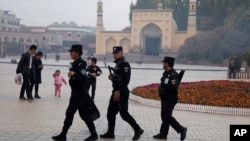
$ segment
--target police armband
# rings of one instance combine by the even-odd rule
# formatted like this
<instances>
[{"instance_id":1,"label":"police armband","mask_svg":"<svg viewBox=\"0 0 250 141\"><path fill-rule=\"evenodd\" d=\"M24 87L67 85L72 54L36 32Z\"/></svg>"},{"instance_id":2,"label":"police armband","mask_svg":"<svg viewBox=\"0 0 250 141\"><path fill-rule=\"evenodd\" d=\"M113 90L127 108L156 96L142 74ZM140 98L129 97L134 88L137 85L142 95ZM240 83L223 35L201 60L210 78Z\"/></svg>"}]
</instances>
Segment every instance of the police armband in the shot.
<instances>
[{"instance_id":1,"label":"police armband","mask_svg":"<svg viewBox=\"0 0 250 141\"><path fill-rule=\"evenodd\" d=\"M86 69L82 69L81 72L82 75L86 75L87 74Z\"/></svg>"}]
</instances>

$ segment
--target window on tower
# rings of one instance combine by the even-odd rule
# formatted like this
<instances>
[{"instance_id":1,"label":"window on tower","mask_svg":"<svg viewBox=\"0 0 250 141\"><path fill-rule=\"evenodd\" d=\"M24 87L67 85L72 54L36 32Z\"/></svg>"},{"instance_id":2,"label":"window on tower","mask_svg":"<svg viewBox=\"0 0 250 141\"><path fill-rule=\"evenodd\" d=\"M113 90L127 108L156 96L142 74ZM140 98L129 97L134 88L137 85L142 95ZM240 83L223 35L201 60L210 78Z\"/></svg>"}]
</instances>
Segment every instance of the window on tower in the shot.
<instances>
[{"instance_id":1,"label":"window on tower","mask_svg":"<svg viewBox=\"0 0 250 141\"><path fill-rule=\"evenodd\" d=\"M77 37L80 38L81 38L81 33L79 32L77 32Z\"/></svg>"},{"instance_id":2,"label":"window on tower","mask_svg":"<svg viewBox=\"0 0 250 141\"><path fill-rule=\"evenodd\" d=\"M71 38L72 38L72 32L68 32L68 37Z\"/></svg>"}]
</instances>

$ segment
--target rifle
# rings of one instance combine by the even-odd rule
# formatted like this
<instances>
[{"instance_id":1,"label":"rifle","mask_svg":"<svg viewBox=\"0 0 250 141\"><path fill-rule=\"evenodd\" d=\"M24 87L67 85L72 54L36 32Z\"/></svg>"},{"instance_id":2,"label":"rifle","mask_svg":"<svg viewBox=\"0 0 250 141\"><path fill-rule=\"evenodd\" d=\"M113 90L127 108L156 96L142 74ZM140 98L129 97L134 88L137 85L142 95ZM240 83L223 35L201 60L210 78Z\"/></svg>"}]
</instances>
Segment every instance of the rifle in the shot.
<instances>
[{"instance_id":1,"label":"rifle","mask_svg":"<svg viewBox=\"0 0 250 141\"><path fill-rule=\"evenodd\" d=\"M114 71L114 68L113 68L109 66L108 65L109 72L113 79L112 78L112 82L118 82L119 80L117 76ZM120 111L121 110L120 101L117 101ZM114 87L114 84L113 85Z\"/></svg>"},{"instance_id":2,"label":"rifle","mask_svg":"<svg viewBox=\"0 0 250 141\"><path fill-rule=\"evenodd\" d=\"M109 72L112 77L114 76L114 73L111 71L114 71L114 68L113 68L109 66L108 65Z\"/></svg>"},{"instance_id":3,"label":"rifle","mask_svg":"<svg viewBox=\"0 0 250 141\"><path fill-rule=\"evenodd\" d=\"M180 83L181 83L183 77L185 72L185 70L181 70L178 76Z\"/></svg>"},{"instance_id":4,"label":"rifle","mask_svg":"<svg viewBox=\"0 0 250 141\"><path fill-rule=\"evenodd\" d=\"M108 65L109 72L113 79L111 80L114 82L119 82L119 78L117 74L115 74L114 68L109 66Z\"/></svg>"}]
</instances>

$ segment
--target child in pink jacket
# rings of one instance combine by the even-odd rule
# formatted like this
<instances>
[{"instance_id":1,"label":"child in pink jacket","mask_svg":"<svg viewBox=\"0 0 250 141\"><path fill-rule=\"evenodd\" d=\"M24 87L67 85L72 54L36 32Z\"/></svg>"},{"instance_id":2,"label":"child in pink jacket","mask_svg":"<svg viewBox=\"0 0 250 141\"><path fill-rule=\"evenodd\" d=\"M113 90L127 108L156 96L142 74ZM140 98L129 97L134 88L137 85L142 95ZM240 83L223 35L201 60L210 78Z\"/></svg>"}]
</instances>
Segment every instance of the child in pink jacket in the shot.
<instances>
[{"instance_id":1,"label":"child in pink jacket","mask_svg":"<svg viewBox=\"0 0 250 141\"><path fill-rule=\"evenodd\" d=\"M54 79L55 91L55 96L56 96L60 97L61 95L61 89L63 82L66 86L67 83L63 76L59 75L61 74L61 71L60 70L56 70L54 74L53 75Z\"/></svg>"}]
</instances>

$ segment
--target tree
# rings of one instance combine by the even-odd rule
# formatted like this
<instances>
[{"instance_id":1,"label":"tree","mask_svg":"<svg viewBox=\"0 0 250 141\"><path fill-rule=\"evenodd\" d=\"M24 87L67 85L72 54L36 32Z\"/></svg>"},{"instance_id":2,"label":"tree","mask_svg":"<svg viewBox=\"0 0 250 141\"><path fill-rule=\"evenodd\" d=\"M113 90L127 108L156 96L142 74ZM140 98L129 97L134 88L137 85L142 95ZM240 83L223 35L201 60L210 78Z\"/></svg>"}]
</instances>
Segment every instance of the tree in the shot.
<instances>
[{"instance_id":1,"label":"tree","mask_svg":"<svg viewBox=\"0 0 250 141\"><path fill-rule=\"evenodd\" d=\"M193 60L195 59L202 60L206 60L210 61L214 63L219 63L223 60L228 58L231 56L239 54L250 50L250 35L242 32L236 29L234 29L226 27L222 27L209 31L205 31L199 32L196 36L189 38L185 41L184 45L180 47L179 52L179 58L184 58Z\"/></svg>"},{"instance_id":2,"label":"tree","mask_svg":"<svg viewBox=\"0 0 250 141\"><path fill-rule=\"evenodd\" d=\"M221 47L219 43L217 42L215 42L209 49L209 56L208 60L212 62L213 63L221 64L223 60L223 52Z\"/></svg>"},{"instance_id":3,"label":"tree","mask_svg":"<svg viewBox=\"0 0 250 141\"><path fill-rule=\"evenodd\" d=\"M245 15L240 12L239 11L237 15L237 10L240 9L243 11L245 11L250 8L250 1L248 0L197 0L197 29L200 31L212 30L222 26L225 26L234 27L235 22L244 23L247 24L248 18L244 20ZM174 13L173 14L179 30L186 30L187 26L188 11L189 5L189 0L168 0L168 2L165 0L161 0L162 4L166 7L174 9ZM136 4L131 3L130 7L131 11L133 9L155 9L157 8L157 4L160 0L137 0ZM132 15L130 10L130 23L132 20ZM243 18L239 18L241 19L236 18L237 20L235 21L234 18L239 16ZM239 27L243 27L241 26L236 26Z\"/></svg>"},{"instance_id":4,"label":"tree","mask_svg":"<svg viewBox=\"0 0 250 141\"><path fill-rule=\"evenodd\" d=\"M196 40L192 38L190 38L186 40L184 45L180 47L179 52L179 58L185 58L186 60L190 60L195 61L199 59L200 59L198 46L195 45Z\"/></svg>"},{"instance_id":5,"label":"tree","mask_svg":"<svg viewBox=\"0 0 250 141\"><path fill-rule=\"evenodd\" d=\"M243 57L244 61L246 61L247 65L250 66L250 52L248 52L244 54Z\"/></svg>"},{"instance_id":6,"label":"tree","mask_svg":"<svg viewBox=\"0 0 250 141\"><path fill-rule=\"evenodd\" d=\"M234 27L248 34L250 34L250 9L246 10L238 8L236 12L235 11L235 16L234 20L235 24Z\"/></svg>"}]
</instances>

